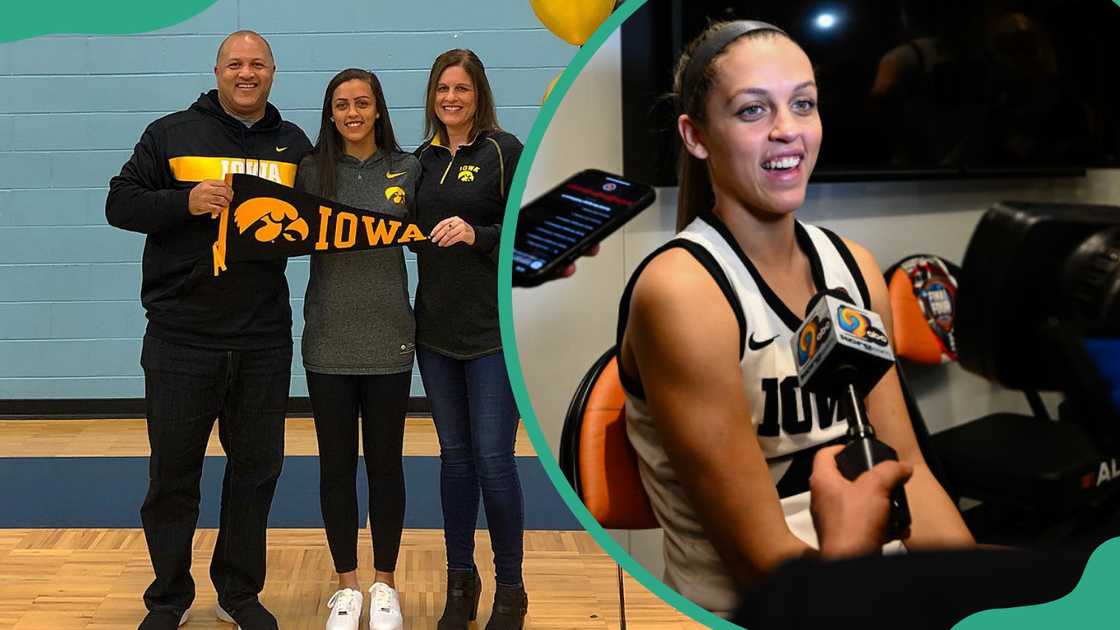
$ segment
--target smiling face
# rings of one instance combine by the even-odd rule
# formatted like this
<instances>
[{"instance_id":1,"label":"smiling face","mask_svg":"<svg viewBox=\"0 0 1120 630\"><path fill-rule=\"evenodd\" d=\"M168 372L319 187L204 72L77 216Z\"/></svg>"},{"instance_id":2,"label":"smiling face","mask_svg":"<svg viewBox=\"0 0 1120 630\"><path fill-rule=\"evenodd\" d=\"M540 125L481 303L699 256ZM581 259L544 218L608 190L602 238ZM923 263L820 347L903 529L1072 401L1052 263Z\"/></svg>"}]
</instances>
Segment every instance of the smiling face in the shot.
<instances>
[{"instance_id":1,"label":"smiling face","mask_svg":"<svg viewBox=\"0 0 1120 630\"><path fill-rule=\"evenodd\" d=\"M797 45L784 36L742 39L732 44L715 62L715 80L705 106L706 122L698 126L700 147L690 149L696 157L706 158L717 197L730 197L754 212L785 215L803 206L809 177L815 165L821 144L822 130L817 107L817 90L811 62Z\"/></svg>"},{"instance_id":2,"label":"smiling face","mask_svg":"<svg viewBox=\"0 0 1120 630\"><path fill-rule=\"evenodd\" d=\"M217 81L219 99L223 107L230 113L243 118L255 119L263 116L272 84L275 67L272 56L265 42L258 37L247 35L237 35L225 43L220 52L217 64L214 70Z\"/></svg>"},{"instance_id":3,"label":"smiling face","mask_svg":"<svg viewBox=\"0 0 1120 630\"><path fill-rule=\"evenodd\" d=\"M355 153L354 149L361 147L372 148L374 144L374 125L379 116L375 97L369 82L359 79L352 79L339 84L332 96L331 108L335 127L342 138L347 153Z\"/></svg>"},{"instance_id":4,"label":"smiling face","mask_svg":"<svg viewBox=\"0 0 1120 630\"><path fill-rule=\"evenodd\" d=\"M446 68L440 75L435 90L435 113L439 120L447 127L449 132L454 134L469 133L474 121L476 109L476 93L475 86L466 70L461 66L456 65Z\"/></svg>"}]
</instances>

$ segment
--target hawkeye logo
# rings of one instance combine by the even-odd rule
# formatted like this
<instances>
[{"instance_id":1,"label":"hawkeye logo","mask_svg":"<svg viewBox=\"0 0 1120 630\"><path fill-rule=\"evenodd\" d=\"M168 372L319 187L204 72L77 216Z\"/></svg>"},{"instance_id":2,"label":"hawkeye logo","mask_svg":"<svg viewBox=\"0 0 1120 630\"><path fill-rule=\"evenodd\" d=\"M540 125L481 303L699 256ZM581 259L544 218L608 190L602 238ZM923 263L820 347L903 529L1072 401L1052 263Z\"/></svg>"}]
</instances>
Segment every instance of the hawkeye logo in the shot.
<instances>
[{"instance_id":1,"label":"hawkeye logo","mask_svg":"<svg viewBox=\"0 0 1120 630\"><path fill-rule=\"evenodd\" d=\"M473 182L476 174L480 171L480 167L475 165L464 165L460 167L457 177L462 182Z\"/></svg>"},{"instance_id":2,"label":"hawkeye logo","mask_svg":"<svg viewBox=\"0 0 1120 630\"><path fill-rule=\"evenodd\" d=\"M281 237L290 242L306 240L309 234L309 227L306 221L300 217L295 207L288 203L279 199L264 197L258 197L250 200L238 206L234 214L235 224L241 234L256 226L253 236L259 242L270 243Z\"/></svg>"},{"instance_id":3,"label":"hawkeye logo","mask_svg":"<svg viewBox=\"0 0 1120 630\"><path fill-rule=\"evenodd\" d=\"M389 200L393 203L398 205L404 202L405 198L405 192L401 187L394 186L384 189L384 194L387 200Z\"/></svg>"},{"instance_id":4,"label":"hawkeye logo","mask_svg":"<svg viewBox=\"0 0 1120 630\"><path fill-rule=\"evenodd\" d=\"M419 227L413 224L406 225L404 231L398 238L397 234L403 224L398 221L381 219L366 215L360 217L350 212L334 210L326 206L319 206L320 215L319 232L315 247L317 251L349 249L357 244L360 236L364 236L365 243L372 247L383 245L403 244L408 242L426 240ZM360 222L365 230L357 229Z\"/></svg>"}]
</instances>

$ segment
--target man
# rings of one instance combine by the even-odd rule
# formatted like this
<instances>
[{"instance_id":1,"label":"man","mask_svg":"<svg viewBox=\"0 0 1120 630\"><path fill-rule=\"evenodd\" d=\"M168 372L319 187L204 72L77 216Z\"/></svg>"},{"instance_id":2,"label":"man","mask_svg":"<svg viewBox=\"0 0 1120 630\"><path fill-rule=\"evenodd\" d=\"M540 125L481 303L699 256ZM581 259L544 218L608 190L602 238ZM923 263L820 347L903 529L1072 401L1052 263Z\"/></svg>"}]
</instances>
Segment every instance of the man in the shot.
<instances>
[{"instance_id":1,"label":"man","mask_svg":"<svg viewBox=\"0 0 1120 630\"><path fill-rule=\"evenodd\" d=\"M189 109L163 117L149 125L120 174L111 180L105 215L111 225L146 234L141 298L149 320L140 361L145 373L147 426L151 449L149 489L140 511L155 578L143 596L149 612L139 627L143 630L173 629L185 622L195 593L190 573L192 541L199 510L199 487L207 440L217 417L220 440L228 456L221 500L220 528L210 572L218 597L218 617L248 630L277 628L276 620L257 600L264 583L267 518L283 458L284 423L292 356L291 317L284 261L242 262L214 278L209 254L219 225L213 220L232 199L232 191L222 179L228 173L250 173L292 186L300 159L311 147L306 135L267 102L276 66L269 44L257 33L239 30L221 43L214 72L218 89L202 94Z\"/></svg>"}]
</instances>

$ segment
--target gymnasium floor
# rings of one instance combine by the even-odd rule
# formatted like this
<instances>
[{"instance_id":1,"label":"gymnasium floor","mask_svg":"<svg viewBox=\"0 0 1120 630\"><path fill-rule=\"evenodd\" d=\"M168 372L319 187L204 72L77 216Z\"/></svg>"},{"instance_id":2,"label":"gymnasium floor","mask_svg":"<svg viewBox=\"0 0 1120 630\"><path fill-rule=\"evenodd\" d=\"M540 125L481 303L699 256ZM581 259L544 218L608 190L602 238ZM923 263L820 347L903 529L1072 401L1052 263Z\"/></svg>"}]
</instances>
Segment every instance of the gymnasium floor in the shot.
<instances>
[{"instance_id":1,"label":"gymnasium floor","mask_svg":"<svg viewBox=\"0 0 1120 630\"><path fill-rule=\"evenodd\" d=\"M147 444L143 420L0 420L0 630L134 629L145 613L140 595L152 577L137 510L146 484ZM526 499L525 581L531 598L527 629L619 628L615 564L577 524L549 483L522 429L516 450ZM316 444L310 419L294 418L288 420L285 467L270 522L268 580L262 599L286 630L322 628L327 602L336 585L318 510ZM432 630L442 609L445 584L444 559L438 493L438 443L429 418L409 418L405 442L408 511L397 575L407 629ZM231 629L213 617L215 596L206 574L216 534L217 492L224 460L215 434L211 440L203 483L203 506L195 546L194 577L199 591L186 629ZM626 576L627 619L630 629L666 630L699 627ZM479 531L476 553L485 582L478 627L485 625L493 595L493 573L487 532ZM361 531L360 575L363 585L370 585L369 530Z\"/></svg>"}]
</instances>

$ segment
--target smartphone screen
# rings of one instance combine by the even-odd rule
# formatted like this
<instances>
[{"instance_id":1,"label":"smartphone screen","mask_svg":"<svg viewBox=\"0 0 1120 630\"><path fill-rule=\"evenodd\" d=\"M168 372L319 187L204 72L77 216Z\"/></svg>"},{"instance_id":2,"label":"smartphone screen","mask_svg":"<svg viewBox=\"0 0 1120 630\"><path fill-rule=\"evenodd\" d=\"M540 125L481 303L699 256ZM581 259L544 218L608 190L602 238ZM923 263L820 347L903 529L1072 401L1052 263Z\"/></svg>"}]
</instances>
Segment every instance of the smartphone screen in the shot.
<instances>
[{"instance_id":1,"label":"smartphone screen","mask_svg":"<svg viewBox=\"0 0 1120 630\"><path fill-rule=\"evenodd\" d=\"M549 192L522 208L519 215L513 254L513 285L518 286L532 286L544 281L571 262L591 246L600 241L653 202L656 193L649 186L598 170L585 170L573 176Z\"/></svg>"}]
</instances>

